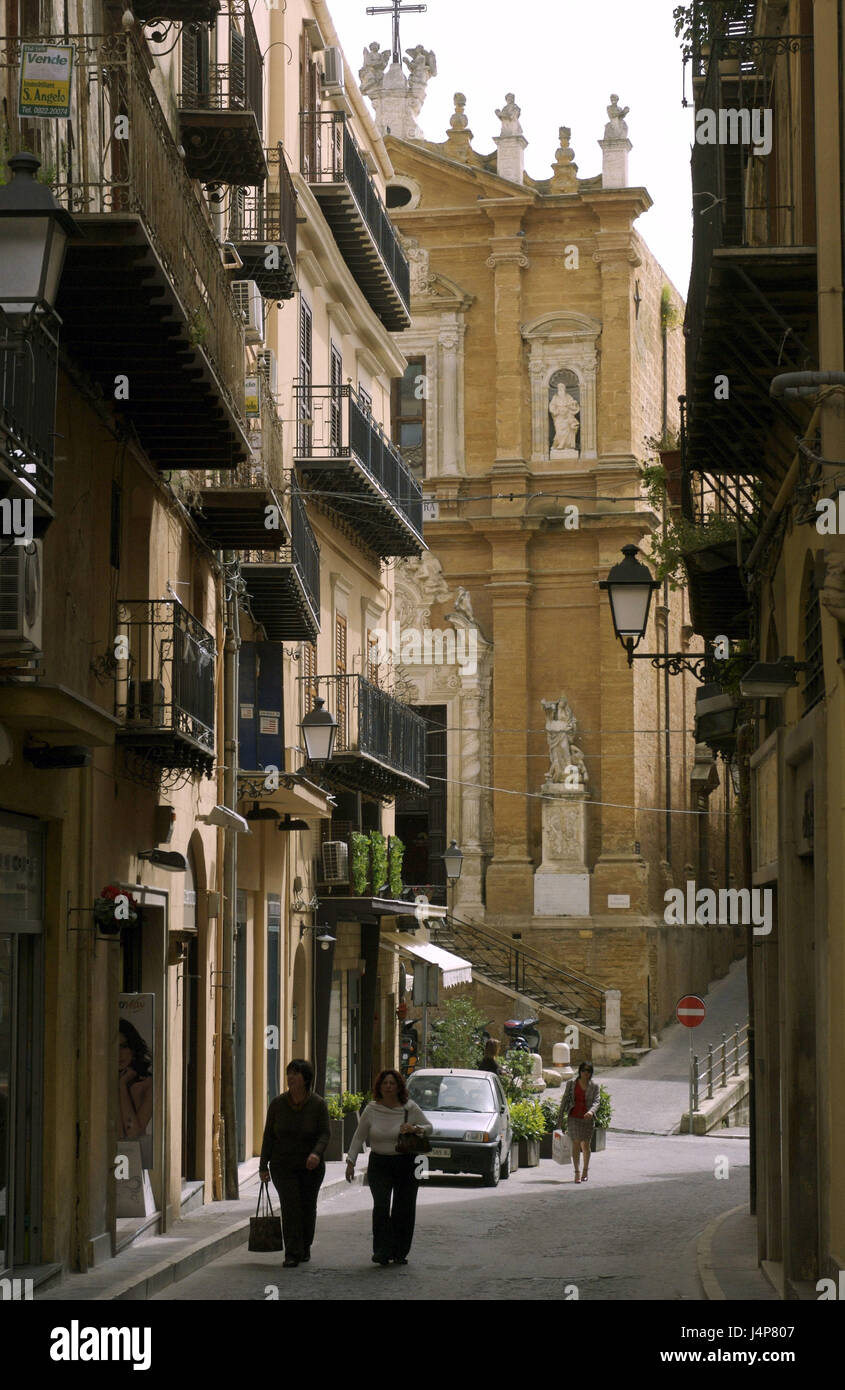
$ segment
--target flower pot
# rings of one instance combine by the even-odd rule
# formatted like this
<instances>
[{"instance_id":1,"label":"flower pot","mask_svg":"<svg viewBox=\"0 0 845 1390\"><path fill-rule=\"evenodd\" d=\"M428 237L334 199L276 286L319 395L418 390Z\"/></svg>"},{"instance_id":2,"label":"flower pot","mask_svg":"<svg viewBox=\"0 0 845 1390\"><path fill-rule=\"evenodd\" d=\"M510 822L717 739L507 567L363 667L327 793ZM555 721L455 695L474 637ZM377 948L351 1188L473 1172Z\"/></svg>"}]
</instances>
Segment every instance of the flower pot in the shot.
<instances>
[{"instance_id":1,"label":"flower pot","mask_svg":"<svg viewBox=\"0 0 845 1390\"><path fill-rule=\"evenodd\" d=\"M525 1167L534 1167L539 1165L540 1157L540 1141L535 1139L521 1139L518 1141L519 1157L519 1165Z\"/></svg>"},{"instance_id":2,"label":"flower pot","mask_svg":"<svg viewBox=\"0 0 845 1390\"><path fill-rule=\"evenodd\" d=\"M518 1172L519 1164L519 1141L514 1137L512 1140L509 1152L510 1158L510 1173Z\"/></svg>"},{"instance_id":3,"label":"flower pot","mask_svg":"<svg viewBox=\"0 0 845 1390\"><path fill-rule=\"evenodd\" d=\"M344 1120L330 1119L330 1139L323 1156L326 1161L341 1161L344 1153Z\"/></svg>"},{"instance_id":4,"label":"flower pot","mask_svg":"<svg viewBox=\"0 0 845 1390\"><path fill-rule=\"evenodd\" d=\"M666 487L667 493L670 503L677 506L681 505L682 498L681 487L681 455L680 450L667 450L660 453L661 463L665 471Z\"/></svg>"},{"instance_id":5,"label":"flower pot","mask_svg":"<svg viewBox=\"0 0 845 1390\"><path fill-rule=\"evenodd\" d=\"M592 1152L597 1152L605 1150L606 1146L607 1129L594 1126L590 1147Z\"/></svg>"},{"instance_id":6,"label":"flower pot","mask_svg":"<svg viewBox=\"0 0 845 1390\"><path fill-rule=\"evenodd\" d=\"M553 1131L545 1133L539 1143L539 1153L540 1159L551 1159L553 1156Z\"/></svg>"},{"instance_id":7,"label":"flower pot","mask_svg":"<svg viewBox=\"0 0 845 1390\"><path fill-rule=\"evenodd\" d=\"M348 1149L358 1125L360 1116L358 1111L354 1111L346 1114L343 1119L342 1124L342 1139L344 1150L348 1152Z\"/></svg>"}]
</instances>

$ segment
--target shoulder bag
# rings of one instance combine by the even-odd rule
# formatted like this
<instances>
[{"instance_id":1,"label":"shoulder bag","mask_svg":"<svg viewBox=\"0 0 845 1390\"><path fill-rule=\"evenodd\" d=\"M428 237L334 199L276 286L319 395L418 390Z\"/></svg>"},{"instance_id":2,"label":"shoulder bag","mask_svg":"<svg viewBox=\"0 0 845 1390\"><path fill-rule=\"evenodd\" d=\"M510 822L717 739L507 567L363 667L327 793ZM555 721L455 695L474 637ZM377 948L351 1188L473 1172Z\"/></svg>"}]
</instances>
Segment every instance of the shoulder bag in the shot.
<instances>
[{"instance_id":1,"label":"shoulder bag","mask_svg":"<svg viewBox=\"0 0 845 1390\"><path fill-rule=\"evenodd\" d=\"M428 1153L431 1147L428 1136L411 1133L400 1133L397 1139L396 1150L398 1154L412 1155ZM408 1107L405 1107L403 1124L408 1122Z\"/></svg>"},{"instance_id":2,"label":"shoulder bag","mask_svg":"<svg viewBox=\"0 0 845 1390\"><path fill-rule=\"evenodd\" d=\"M255 1216L250 1219L248 1250L256 1252L274 1252L283 1250L282 1228L280 1215L274 1215L269 1190L269 1183L261 1182ZM262 1208L266 1205L267 1214L263 1214Z\"/></svg>"}]
</instances>

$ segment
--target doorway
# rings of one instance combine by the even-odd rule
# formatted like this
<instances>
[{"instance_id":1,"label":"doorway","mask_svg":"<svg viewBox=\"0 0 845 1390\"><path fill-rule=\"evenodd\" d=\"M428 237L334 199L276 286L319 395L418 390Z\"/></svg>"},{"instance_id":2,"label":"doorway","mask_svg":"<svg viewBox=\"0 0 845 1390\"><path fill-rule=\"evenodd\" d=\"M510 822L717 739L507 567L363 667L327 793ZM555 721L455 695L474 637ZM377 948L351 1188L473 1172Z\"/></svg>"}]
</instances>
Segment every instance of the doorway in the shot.
<instances>
[{"instance_id":1,"label":"doorway","mask_svg":"<svg viewBox=\"0 0 845 1390\"><path fill-rule=\"evenodd\" d=\"M238 889L237 895L235 941L234 1060L234 1082L235 1090L238 1162L244 1162L246 1151L245 1140L246 1118L246 1056L247 1048L246 1025L247 981L247 893Z\"/></svg>"},{"instance_id":2,"label":"doorway","mask_svg":"<svg viewBox=\"0 0 845 1390\"><path fill-rule=\"evenodd\" d=\"M415 710L427 723L425 773L430 790L420 795L403 795L396 798L396 833L405 846L403 866L403 883L418 892L422 892L435 904L446 905L446 876L442 856L446 848L447 707L443 705L416 706Z\"/></svg>"}]
</instances>

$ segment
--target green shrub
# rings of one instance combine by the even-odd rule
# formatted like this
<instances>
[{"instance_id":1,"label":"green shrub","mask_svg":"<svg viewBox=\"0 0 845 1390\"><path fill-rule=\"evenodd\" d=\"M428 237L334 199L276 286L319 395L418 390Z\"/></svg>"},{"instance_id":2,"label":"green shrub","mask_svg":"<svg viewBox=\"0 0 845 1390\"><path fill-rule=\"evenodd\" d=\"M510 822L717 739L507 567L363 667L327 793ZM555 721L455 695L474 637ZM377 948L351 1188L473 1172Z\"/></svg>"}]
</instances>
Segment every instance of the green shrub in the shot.
<instances>
[{"instance_id":1,"label":"green shrub","mask_svg":"<svg viewBox=\"0 0 845 1390\"><path fill-rule=\"evenodd\" d=\"M600 1085L600 1103L596 1115L596 1127L604 1129L609 1128L612 1112L611 1100L609 1093L604 1085Z\"/></svg>"},{"instance_id":2,"label":"green shrub","mask_svg":"<svg viewBox=\"0 0 845 1390\"><path fill-rule=\"evenodd\" d=\"M359 832L353 832L350 837L351 849L351 874L353 895L362 896L366 894L369 883L370 865L370 841L368 836Z\"/></svg>"},{"instance_id":3,"label":"green shrub","mask_svg":"<svg viewBox=\"0 0 845 1390\"><path fill-rule=\"evenodd\" d=\"M370 831L369 837L371 849L371 870L372 892L375 897L382 892L388 883L388 865L387 842L385 837L380 831Z\"/></svg>"},{"instance_id":4,"label":"green shrub","mask_svg":"<svg viewBox=\"0 0 845 1390\"><path fill-rule=\"evenodd\" d=\"M330 1119L338 1121L342 1120L344 1113L342 1102L342 1097L331 1095L326 1097L326 1103Z\"/></svg>"},{"instance_id":5,"label":"green shrub","mask_svg":"<svg viewBox=\"0 0 845 1390\"><path fill-rule=\"evenodd\" d=\"M547 1131L545 1118L541 1104L535 1100L523 1099L510 1103L510 1116L514 1137L519 1140L540 1140Z\"/></svg>"},{"instance_id":6,"label":"green shrub","mask_svg":"<svg viewBox=\"0 0 845 1390\"><path fill-rule=\"evenodd\" d=\"M520 1050L510 1050L500 1062L500 1080L509 1102L516 1102L523 1098L530 1089L533 1076L533 1059L531 1054Z\"/></svg>"},{"instance_id":7,"label":"green shrub","mask_svg":"<svg viewBox=\"0 0 845 1390\"><path fill-rule=\"evenodd\" d=\"M558 1102L553 1101L550 1099L545 1099L540 1102L540 1107L543 1113L545 1124L545 1133L552 1133L557 1127L557 1120L560 1107Z\"/></svg>"},{"instance_id":8,"label":"green shrub","mask_svg":"<svg viewBox=\"0 0 845 1390\"><path fill-rule=\"evenodd\" d=\"M474 1069L478 1067L481 1034L486 1022L484 1016L468 998L449 999L445 1006L444 1016L430 1040L429 1052L432 1064L438 1067L448 1067L464 1069Z\"/></svg>"},{"instance_id":9,"label":"green shrub","mask_svg":"<svg viewBox=\"0 0 845 1390\"><path fill-rule=\"evenodd\" d=\"M364 1097L363 1093L357 1093L343 1092L340 1098L340 1103L343 1115L354 1113L363 1109L364 1105Z\"/></svg>"},{"instance_id":10,"label":"green shrub","mask_svg":"<svg viewBox=\"0 0 845 1390\"><path fill-rule=\"evenodd\" d=\"M403 890L403 884L402 873L405 844L396 836L392 836L390 840L389 857L389 890L391 898L395 899L399 898Z\"/></svg>"}]
</instances>

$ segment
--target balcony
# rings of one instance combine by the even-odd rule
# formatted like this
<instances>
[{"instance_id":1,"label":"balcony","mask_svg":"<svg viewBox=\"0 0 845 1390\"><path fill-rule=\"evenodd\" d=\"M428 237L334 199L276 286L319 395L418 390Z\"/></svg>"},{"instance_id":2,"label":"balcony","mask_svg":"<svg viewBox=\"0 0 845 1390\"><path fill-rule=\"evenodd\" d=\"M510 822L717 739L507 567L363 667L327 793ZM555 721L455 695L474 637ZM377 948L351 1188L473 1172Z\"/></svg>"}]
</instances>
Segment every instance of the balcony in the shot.
<instances>
[{"instance_id":1,"label":"balcony","mask_svg":"<svg viewBox=\"0 0 845 1390\"><path fill-rule=\"evenodd\" d=\"M253 616L263 626L268 640L280 642L314 641L320 630L320 560L319 551L295 477L292 476L288 503L289 507L288 540L277 552L263 547L240 552L241 574L246 584Z\"/></svg>"},{"instance_id":2,"label":"balcony","mask_svg":"<svg viewBox=\"0 0 845 1390\"><path fill-rule=\"evenodd\" d=\"M186 24L213 24L220 10L220 0L133 0L130 7L140 25L157 20L162 20Z\"/></svg>"},{"instance_id":3,"label":"balcony","mask_svg":"<svg viewBox=\"0 0 845 1390\"><path fill-rule=\"evenodd\" d=\"M380 557L419 555L427 548L423 539L422 492L400 454L364 408L352 387L315 386L308 389L296 386L298 422L295 461L309 493L314 493Z\"/></svg>"},{"instance_id":4,"label":"balcony","mask_svg":"<svg viewBox=\"0 0 845 1390\"><path fill-rule=\"evenodd\" d=\"M759 473L764 483L764 502L770 502L781 483L805 419L803 408L770 398L769 385L776 373L815 367L816 260L813 194L800 170L812 166L813 130L812 39L801 35L755 36L742 32L715 40L705 76L696 81L696 107L716 112L772 111L771 154L755 156L753 143L695 143L692 158L693 205L695 210L694 253L686 318L689 413L687 464L692 472L740 477ZM730 406L714 397L714 380L721 375L729 378ZM737 119L733 134L744 132Z\"/></svg>"},{"instance_id":5,"label":"balcony","mask_svg":"<svg viewBox=\"0 0 845 1390\"><path fill-rule=\"evenodd\" d=\"M183 61L182 74L183 88L178 97L180 139L185 151L185 166L190 177L210 185L254 186L264 183L268 173L263 150L263 60L247 0L230 0L229 61L224 63L199 62L195 67Z\"/></svg>"},{"instance_id":6,"label":"balcony","mask_svg":"<svg viewBox=\"0 0 845 1390\"><path fill-rule=\"evenodd\" d=\"M261 417L248 434L252 447L250 460L234 469L202 470L192 476L193 487L189 508L212 548L224 550L237 550L247 548L280 549L290 541L282 498L285 488L282 427L265 376L259 375Z\"/></svg>"},{"instance_id":7,"label":"balcony","mask_svg":"<svg viewBox=\"0 0 845 1390\"><path fill-rule=\"evenodd\" d=\"M265 297L278 300L291 299L296 292L296 194L285 160L283 148L280 143L276 148L265 151L268 173L266 187L232 189L228 238L235 247L243 263L243 270L238 273L239 277L254 280ZM268 247L276 254L268 257Z\"/></svg>"},{"instance_id":8,"label":"balcony","mask_svg":"<svg viewBox=\"0 0 845 1390\"><path fill-rule=\"evenodd\" d=\"M410 275L408 263L395 230L365 164L343 112L317 116L310 112L301 114L301 172L318 201L342 254L371 306L390 331L402 331L410 325Z\"/></svg>"},{"instance_id":9,"label":"balcony","mask_svg":"<svg viewBox=\"0 0 845 1390\"><path fill-rule=\"evenodd\" d=\"M122 721L116 740L156 767L211 775L215 750L214 734L215 702L214 678L216 654L213 637L177 600L122 600L117 607L117 636L126 638L130 657L117 663L116 688L116 713Z\"/></svg>"},{"instance_id":10,"label":"balcony","mask_svg":"<svg viewBox=\"0 0 845 1390\"><path fill-rule=\"evenodd\" d=\"M682 511L684 518L696 528L696 540L684 553L693 628L710 642L722 634L734 641L749 637L748 621L751 604L743 579L743 566L759 530L762 487L760 480L694 472L685 467L682 473Z\"/></svg>"},{"instance_id":11,"label":"balcony","mask_svg":"<svg viewBox=\"0 0 845 1390\"><path fill-rule=\"evenodd\" d=\"M32 121L39 128L27 138L52 178L53 191L75 219L83 236L69 245L57 303L62 325L62 350L118 414L125 416L154 465L169 469L232 467L250 456L244 421L244 331L212 228L182 161L132 35L121 33L109 36L72 35L76 53L70 121ZM17 39L0 39L0 96L15 92L21 45ZM132 138L115 139L116 120L125 117ZM16 139L0 120L0 142ZM63 44L64 37L43 40Z\"/></svg>"},{"instance_id":12,"label":"balcony","mask_svg":"<svg viewBox=\"0 0 845 1390\"><path fill-rule=\"evenodd\" d=\"M334 675L316 677L316 693L323 697L338 725L333 756L320 770L324 778L332 784L382 799L390 799L401 793L428 790L425 773L426 723L412 709L359 675ZM300 678L300 721L312 706L311 694L305 678Z\"/></svg>"},{"instance_id":13,"label":"balcony","mask_svg":"<svg viewBox=\"0 0 845 1390\"><path fill-rule=\"evenodd\" d=\"M0 314L0 499L32 501L33 534L42 537L54 515L52 506L54 479L53 467L58 349L58 325L55 320L39 319L26 347L20 348Z\"/></svg>"}]
</instances>

